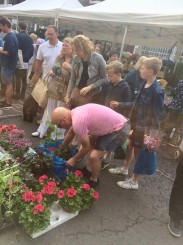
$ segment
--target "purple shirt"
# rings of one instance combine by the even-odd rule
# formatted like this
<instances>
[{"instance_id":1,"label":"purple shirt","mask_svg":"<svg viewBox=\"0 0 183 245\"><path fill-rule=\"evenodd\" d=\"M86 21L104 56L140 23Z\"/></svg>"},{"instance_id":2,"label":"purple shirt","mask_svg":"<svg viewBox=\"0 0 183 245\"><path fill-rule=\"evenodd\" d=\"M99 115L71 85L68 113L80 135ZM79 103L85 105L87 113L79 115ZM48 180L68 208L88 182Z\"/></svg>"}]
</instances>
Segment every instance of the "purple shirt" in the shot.
<instances>
[{"instance_id":1,"label":"purple shirt","mask_svg":"<svg viewBox=\"0 0 183 245\"><path fill-rule=\"evenodd\" d=\"M100 136L108 134L119 130L123 127L127 120L125 117L111 109L107 107L101 105L95 104L85 104L87 105L80 106L72 110L71 111L73 131L80 137L83 137L89 135L96 136Z\"/></svg>"}]
</instances>

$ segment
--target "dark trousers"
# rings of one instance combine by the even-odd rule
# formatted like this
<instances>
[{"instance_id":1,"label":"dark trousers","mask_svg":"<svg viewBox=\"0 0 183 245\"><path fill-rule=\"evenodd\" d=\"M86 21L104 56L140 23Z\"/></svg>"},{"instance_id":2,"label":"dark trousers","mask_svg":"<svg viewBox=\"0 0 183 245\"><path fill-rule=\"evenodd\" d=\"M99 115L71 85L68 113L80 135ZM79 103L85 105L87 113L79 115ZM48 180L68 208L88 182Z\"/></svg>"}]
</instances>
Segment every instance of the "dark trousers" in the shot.
<instances>
[{"instance_id":1,"label":"dark trousers","mask_svg":"<svg viewBox=\"0 0 183 245\"><path fill-rule=\"evenodd\" d=\"M25 94L27 83L27 70L25 69L16 69L16 82L15 80L16 94L26 95Z\"/></svg>"},{"instance_id":2,"label":"dark trousers","mask_svg":"<svg viewBox=\"0 0 183 245\"><path fill-rule=\"evenodd\" d=\"M176 178L175 178L171 194L169 204L169 212L170 218L172 218L174 220L179 220L183 219L183 157L181 157L179 161L179 164L176 171Z\"/></svg>"}]
</instances>

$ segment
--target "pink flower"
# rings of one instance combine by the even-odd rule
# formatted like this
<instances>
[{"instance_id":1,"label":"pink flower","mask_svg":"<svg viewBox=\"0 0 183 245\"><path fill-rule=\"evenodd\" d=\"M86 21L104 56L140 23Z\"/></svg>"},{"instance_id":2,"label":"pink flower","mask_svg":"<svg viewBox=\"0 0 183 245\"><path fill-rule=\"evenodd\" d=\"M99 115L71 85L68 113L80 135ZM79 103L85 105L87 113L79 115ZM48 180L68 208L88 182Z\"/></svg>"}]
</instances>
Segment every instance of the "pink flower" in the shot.
<instances>
[{"instance_id":1,"label":"pink flower","mask_svg":"<svg viewBox=\"0 0 183 245\"><path fill-rule=\"evenodd\" d=\"M90 185L86 184L82 184L81 188L86 190L90 190L90 188L91 190Z\"/></svg>"},{"instance_id":2,"label":"pink flower","mask_svg":"<svg viewBox=\"0 0 183 245\"><path fill-rule=\"evenodd\" d=\"M48 182L48 184L44 186L43 185L42 194L46 194L51 195L53 194L56 187L56 183L54 182L50 182L52 181Z\"/></svg>"},{"instance_id":3,"label":"pink flower","mask_svg":"<svg viewBox=\"0 0 183 245\"><path fill-rule=\"evenodd\" d=\"M60 199L64 197L65 194L63 190L59 190L57 196L58 194L58 198L60 198Z\"/></svg>"},{"instance_id":4,"label":"pink flower","mask_svg":"<svg viewBox=\"0 0 183 245\"><path fill-rule=\"evenodd\" d=\"M46 179L49 177L45 175L43 175L39 177L39 183L41 183Z\"/></svg>"},{"instance_id":5,"label":"pink flower","mask_svg":"<svg viewBox=\"0 0 183 245\"><path fill-rule=\"evenodd\" d=\"M100 199L99 198L99 196L98 192L94 191L96 192L92 193L92 197L96 200Z\"/></svg>"},{"instance_id":6,"label":"pink flower","mask_svg":"<svg viewBox=\"0 0 183 245\"><path fill-rule=\"evenodd\" d=\"M44 206L42 204L38 204L34 206L34 209L33 214L35 214L35 215L39 213L37 212L43 212L44 210Z\"/></svg>"},{"instance_id":7,"label":"pink flower","mask_svg":"<svg viewBox=\"0 0 183 245\"><path fill-rule=\"evenodd\" d=\"M83 173L81 171L77 170L74 172L75 176L79 177L83 177Z\"/></svg>"},{"instance_id":8,"label":"pink flower","mask_svg":"<svg viewBox=\"0 0 183 245\"><path fill-rule=\"evenodd\" d=\"M56 149L54 147L50 147L49 149L50 151L54 151Z\"/></svg>"},{"instance_id":9,"label":"pink flower","mask_svg":"<svg viewBox=\"0 0 183 245\"><path fill-rule=\"evenodd\" d=\"M26 202L33 202L37 199L36 198L33 192L32 191L28 191L26 192L22 195L22 199Z\"/></svg>"},{"instance_id":10,"label":"pink flower","mask_svg":"<svg viewBox=\"0 0 183 245\"><path fill-rule=\"evenodd\" d=\"M72 197L76 196L77 192L75 189L75 188L72 187L68 189L66 194L68 194L66 195L70 198L74 198Z\"/></svg>"},{"instance_id":11,"label":"pink flower","mask_svg":"<svg viewBox=\"0 0 183 245\"><path fill-rule=\"evenodd\" d=\"M42 200L43 198L43 197L41 192L38 192L36 196L36 199L39 204Z\"/></svg>"}]
</instances>

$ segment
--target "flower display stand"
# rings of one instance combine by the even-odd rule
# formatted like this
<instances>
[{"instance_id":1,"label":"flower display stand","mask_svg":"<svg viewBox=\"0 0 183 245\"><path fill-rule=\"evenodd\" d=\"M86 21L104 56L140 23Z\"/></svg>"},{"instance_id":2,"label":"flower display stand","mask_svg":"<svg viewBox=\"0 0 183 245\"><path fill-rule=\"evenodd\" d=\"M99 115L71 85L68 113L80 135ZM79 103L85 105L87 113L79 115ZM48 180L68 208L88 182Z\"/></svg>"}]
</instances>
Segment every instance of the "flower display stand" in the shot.
<instances>
[{"instance_id":1,"label":"flower display stand","mask_svg":"<svg viewBox=\"0 0 183 245\"><path fill-rule=\"evenodd\" d=\"M75 217L78 215L78 212L74 213L69 213L63 210L59 205L60 204L54 203L50 209L51 213L50 221L50 225L47 228L43 230L32 234L31 237L34 238L35 238L53 229L58 226Z\"/></svg>"}]
</instances>

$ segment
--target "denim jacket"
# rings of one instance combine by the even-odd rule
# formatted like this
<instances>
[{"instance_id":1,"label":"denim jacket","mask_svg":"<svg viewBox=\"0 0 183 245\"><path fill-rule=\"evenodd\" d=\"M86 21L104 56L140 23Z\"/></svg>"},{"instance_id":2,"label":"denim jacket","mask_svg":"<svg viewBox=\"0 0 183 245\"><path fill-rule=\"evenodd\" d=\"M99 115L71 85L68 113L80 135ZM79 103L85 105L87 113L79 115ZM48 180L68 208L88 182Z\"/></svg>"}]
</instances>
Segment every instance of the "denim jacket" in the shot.
<instances>
[{"instance_id":1,"label":"denim jacket","mask_svg":"<svg viewBox=\"0 0 183 245\"><path fill-rule=\"evenodd\" d=\"M106 63L102 56L100 54L93 52L92 51L88 64L88 72L89 78L87 82L87 85L90 85L102 78L106 78ZM71 94L73 89L78 85L81 78L82 70L83 72L83 67L81 59L77 56L74 56L72 63L72 68L71 75L68 86L66 97L70 97Z\"/></svg>"},{"instance_id":2,"label":"denim jacket","mask_svg":"<svg viewBox=\"0 0 183 245\"><path fill-rule=\"evenodd\" d=\"M156 79L152 85L148 88L144 90L145 82L140 92L137 97L135 104L132 110L132 114L131 119L132 128L136 128L136 129L141 131L150 130L154 130L152 129L158 130L160 127L160 123L163 111L163 107L164 95L161 87L158 83Z\"/></svg>"}]
</instances>

